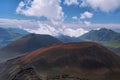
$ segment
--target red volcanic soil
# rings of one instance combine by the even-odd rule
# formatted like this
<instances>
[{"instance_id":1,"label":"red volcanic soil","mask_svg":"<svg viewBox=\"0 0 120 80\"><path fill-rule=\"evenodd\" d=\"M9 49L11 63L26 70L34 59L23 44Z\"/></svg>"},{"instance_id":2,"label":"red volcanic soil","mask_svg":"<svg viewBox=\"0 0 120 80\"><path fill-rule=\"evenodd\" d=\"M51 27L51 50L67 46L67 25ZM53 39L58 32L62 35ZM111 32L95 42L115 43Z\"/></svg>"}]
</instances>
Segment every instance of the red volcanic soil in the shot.
<instances>
[{"instance_id":1,"label":"red volcanic soil","mask_svg":"<svg viewBox=\"0 0 120 80\"><path fill-rule=\"evenodd\" d=\"M114 61L116 61L116 59L117 59L115 54L103 47L95 43L89 42L81 42L79 43L70 43L55 45L44 48L42 48L32 52L29 54L21 58L21 61L26 64L27 63L33 63L37 61L41 61L41 60L45 61L48 65L51 64L51 66L57 66L64 65L64 66L66 65L82 67L86 68L90 68L91 65L91 68L106 67L110 67L118 63Z\"/></svg>"},{"instance_id":2,"label":"red volcanic soil","mask_svg":"<svg viewBox=\"0 0 120 80\"><path fill-rule=\"evenodd\" d=\"M27 80L27 79L32 80L54 80L56 80L52 78L56 78L58 76L64 76L64 78L56 79L59 80L70 80L65 78L71 78L73 80L79 79L84 80L120 80L120 57L116 55L112 52L100 45L95 43L89 42L80 42L76 43L73 43L59 44L50 46L36 50L24 56L14 59L8 61L1 66L0 67L0 79L5 80ZM63 75L66 74L68 75ZM78 77L75 77L76 76ZM50 78L52 79L49 79Z\"/></svg>"}]
</instances>

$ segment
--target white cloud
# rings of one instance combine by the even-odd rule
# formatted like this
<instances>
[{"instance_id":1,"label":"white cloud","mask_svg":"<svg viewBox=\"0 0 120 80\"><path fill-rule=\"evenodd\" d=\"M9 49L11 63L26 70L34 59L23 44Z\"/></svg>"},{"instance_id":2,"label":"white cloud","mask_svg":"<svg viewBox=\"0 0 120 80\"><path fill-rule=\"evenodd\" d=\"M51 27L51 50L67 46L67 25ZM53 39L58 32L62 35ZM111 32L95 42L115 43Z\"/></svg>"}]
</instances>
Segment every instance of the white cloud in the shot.
<instances>
[{"instance_id":1,"label":"white cloud","mask_svg":"<svg viewBox=\"0 0 120 80\"><path fill-rule=\"evenodd\" d=\"M38 23L38 28L36 29L31 29L27 28L24 30L27 30L29 32L39 34L47 34L51 35L56 36L58 32L57 31L55 28L50 26L50 25L42 23Z\"/></svg>"},{"instance_id":2,"label":"white cloud","mask_svg":"<svg viewBox=\"0 0 120 80\"><path fill-rule=\"evenodd\" d=\"M46 24L38 24L40 25L38 29L37 30L29 29L24 29L32 33L43 34L48 34L54 36L60 35L61 34L66 35L72 37L78 37L82 35L87 32L88 32L88 31L81 28L75 29L69 28L68 29L65 25L64 28L57 28L56 30L56 28Z\"/></svg>"},{"instance_id":3,"label":"white cloud","mask_svg":"<svg viewBox=\"0 0 120 80\"><path fill-rule=\"evenodd\" d=\"M16 10L16 11L18 14L21 10L24 5L25 7L25 4L21 1L19 4L19 6Z\"/></svg>"},{"instance_id":4,"label":"white cloud","mask_svg":"<svg viewBox=\"0 0 120 80\"><path fill-rule=\"evenodd\" d=\"M50 25L46 23L40 23L39 21L38 25L40 26L36 29L38 30L30 29L25 29L28 31L32 33L43 34L48 34L54 36L60 35L61 34L66 35L72 37L78 37L82 35L87 32L89 31L82 29L84 28L78 28L74 29L65 25L59 26L61 27L58 26L56 27L52 25Z\"/></svg>"},{"instance_id":5,"label":"white cloud","mask_svg":"<svg viewBox=\"0 0 120 80\"><path fill-rule=\"evenodd\" d=\"M16 10L17 13L19 14L23 14L27 16L34 16L39 17L43 16L47 18L48 20L63 21L64 19L64 12L62 11L62 7L60 6L61 0L26 0L26 2L21 1L19 4L19 5Z\"/></svg>"},{"instance_id":6,"label":"white cloud","mask_svg":"<svg viewBox=\"0 0 120 80\"><path fill-rule=\"evenodd\" d=\"M64 0L64 4L69 5L67 6L74 5L78 5L79 4L78 0Z\"/></svg>"},{"instance_id":7,"label":"white cloud","mask_svg":"<svg viewBox=\"0 0 120 80\"><path fill-rule=\"evenodd\" d=\"M87 6L92 8L96 10L98 9L104 12L110 12L115 10L120 7L120 0L82 0L82 4L79 6L86 7Z\"/></svg>"},{"instance_id":8,"label":"white cloud","mask_svg":"<svg viewBox=\"0 0 120 80\"><path fill-rule=\"evenodd\" d=\"M79 18L77 16L73 16L72 18L73 20L77 20Z\"/></svg>"},{"instance_id":9,"label":"white cloud","mask_svg":"<svg viewBox=\"0 0 120 80\"><path fill-rule=\"evenodd\" d=\"M92 18L93 16L94 15L90 12L87 11L85 12L82 14L81 13L80 19Z\"/></svg>"},{"instance_id":10,"label":"white cloud","mask_svg":"<svg viewBox=\"0 0 120 80\"><path fill-rule=\"evenodd\" d=\"M71 37L78 37L88 32L88 31L83 29L83 28L74 29L68 28L67 27L64 31L64 35L67 35Z\"/></svg>"},{"instance_id":11,"label":"white cloud","mask_svg":"<svg viewBox=\"0 0 120 80\"><path fill-rule=\"evenodd\" d=\"M87 26L90 26L91 24L91 22L87 21L82 22Z\"/></svg>"}]
</instances>

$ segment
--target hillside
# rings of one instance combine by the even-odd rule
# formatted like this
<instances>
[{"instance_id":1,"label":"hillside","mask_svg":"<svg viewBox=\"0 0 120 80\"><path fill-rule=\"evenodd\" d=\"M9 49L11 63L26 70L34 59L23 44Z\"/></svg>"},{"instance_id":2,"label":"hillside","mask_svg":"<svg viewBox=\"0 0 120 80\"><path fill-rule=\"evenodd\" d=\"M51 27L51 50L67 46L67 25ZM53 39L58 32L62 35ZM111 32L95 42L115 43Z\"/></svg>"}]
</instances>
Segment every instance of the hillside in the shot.
<instances>
[{"instance_id":1,"label":"hillside","mask_svg":"<svg viewBox=\"0 0 120 80\"><path fill-rule=\"evenodd\" d=\"M5 58L13 57L27 53L42 47L45 47L50 45L62 43L62 42L55 38L51 36L47 35L32 34L29 34L13 42L0 50L0 58L4 59Z\"/></svg>"},{"instance_id":2,"label":"hillside","mask_svg":"<svg viewBox=\"0 0 120 80\"><path fill-rule=\"evenodd\" d=\"M0 47L4 47L5 46L13 41L14 41L19 38L23 36L28 34L29 33L23 30L19 29L15 28L17 29L11 28L0 28ZM23 33L24 31L24 35Z\"/></svg>"},{"instance_id":3,"label":"hillside","mask_svg":"<svg viewBox=\"0 0 120 80\"><path fill-rule=\"evenodd\" d=\"M109 41L107 42L103 42L104 47L105 46L108 46L112 48L120 48L120 41Z\"/></svg>"},{"instance_id":4,"label":"hillside","mask_svg":"<svg viewBox=\"0 0 120 80\"><path fill-rule=\"evenodd\" d=\"M119 63L120 57L115 55L115 54L103 47L95 43L89 42L82 42L80 43L72 43L62 44L50 46L43 48L39 49L28 54L27 55L10 60L5 63L2 63L0 67L0 79L5 80L21 80L19 79L25 80L28 78L32 77L31 80L119 80L120 78L120 61ZM28 76L25 76L26 75Z\"/></svg>"},{"instance_id":5,"label":"hillside","mask_svg":"<svg viewBox=\"0 0 120 80\"><path fill-rule=\"evenodd\" d=\"M109 47L108 49L112 51L118 55L120 56L120 48L113 48Z\"/></svg>"}]
</instances>

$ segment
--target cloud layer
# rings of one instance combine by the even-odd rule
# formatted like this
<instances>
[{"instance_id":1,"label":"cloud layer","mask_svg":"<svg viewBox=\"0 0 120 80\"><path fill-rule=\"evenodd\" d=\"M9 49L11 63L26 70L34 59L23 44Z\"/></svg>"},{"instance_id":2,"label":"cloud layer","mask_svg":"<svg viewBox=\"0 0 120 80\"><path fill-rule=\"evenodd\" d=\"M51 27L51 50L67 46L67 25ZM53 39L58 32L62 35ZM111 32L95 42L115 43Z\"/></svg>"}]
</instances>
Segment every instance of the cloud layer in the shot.
<instances>
[{"instance_id":1,"label":"cloud layer","mask_svg":"<svg viewBox=\"0 0 120 80\"><path fill-rule=\"evenodd\" d=\"M82 0L82 4L80 6L84 7L88 7L86 6L93 8L95 10L100 10L104 12L110 12L115 10L120 7L120 0Z\"/></svg>"},{"instance_id":2,"label":"cloud layer","mask_svg":"<svg viewBox=\"0 0 120 80\"><path fill-rule=\"evenodd\" d=\"M43 34L48 34L54 36L60 35L61 34L73 37L77 37L80 36L85 33L89 30L94 29L102 28L105 27L103 28L115 29L119 29L120 25L120 24L91 24L90 27L87 26L83 24L71 23L66 23L59 25L57 25L57 26L51 23L46 21L47 22L43 21L45 22L38 21L24 20L7 19L0 19L0 26L5 28L8 27L21 28L28 31L32 33ZM89 22L85 22L85 23L89 25Z\"/></svg>"},{"instance_id":3,"label":"cloud layer","mask_svg":"<svg viewBox=\"0 0 120 80\"><path fill-rule=\"evenodd\" d=\"M84 30L80 25L72 24L65 24L57 25L57 26L49 22L45 22L44 20L44 22L38 21L24 20L18 20L4 19L0 19L0 26L3 27L11 27L18 28L18 27L28 31L29 32L39 34L48 34L54 36L61 35L61 34L73 37L77 37L82 35L83 34L87 32L87 30Z\"/></svg>"}]
</instances>

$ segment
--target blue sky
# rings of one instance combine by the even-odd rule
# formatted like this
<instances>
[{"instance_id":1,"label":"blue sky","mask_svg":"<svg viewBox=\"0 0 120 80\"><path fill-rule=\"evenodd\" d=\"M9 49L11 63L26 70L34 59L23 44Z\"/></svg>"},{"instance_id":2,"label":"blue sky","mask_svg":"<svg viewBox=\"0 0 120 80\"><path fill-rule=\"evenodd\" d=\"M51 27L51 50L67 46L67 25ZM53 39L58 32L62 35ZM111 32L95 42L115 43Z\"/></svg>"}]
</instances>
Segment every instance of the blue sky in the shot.
<instances>
[{"instance_id":1,"label":"blue sky","mask_svg":"<svg viewBox=\"0 0 120 80\"><path fill-rule=\"evenodd\" d=\"M120 7L119 7L114 11L106 13L107 12L103 12L99 10L96 11L89 7L79 7L79 5L74 5L74 4L69 6L63 3L65 2L63 0L61 4L65 17L65 21L63 22L72 22L74 21L71 17L75 16L80 17L80 14L85 13L83 12L88 11L94 14L94 16L90 19L85 19L91 21L93 23L120 23L120 17L119 19L120 15ZM16 11L16 9L21 1L22 0L11 0L13 1L9 0L1 0L0 5L0 10L1 10L0 14L0 18L4 18L19 19L35 19L40 20L38 19L43 20L47 20L43 17L38 17L26 16L21 14L17 14Z\"/></svg>"},{"instance_id":2,"label":"blue sky","mask_svg":"<svg viewBox=\"0 0 120 80\"><path fill-rule=\"evenodd\" d=\"M94 0L1 0L0 5L0 26L7 27L21 27L31 32L36 32L42 34L46 33L49 34L61 34L64 30L64 34L72 36L76 35L78 36L88 31L88 30L100 28L104 27L116 30L120 29L120 0L98 0L100 1ZM70 34L71 32L75 34ZM55 31L58 30L58 32ZM43 28L44 25L44 30Z\"/></svg>"}]
</instances>

